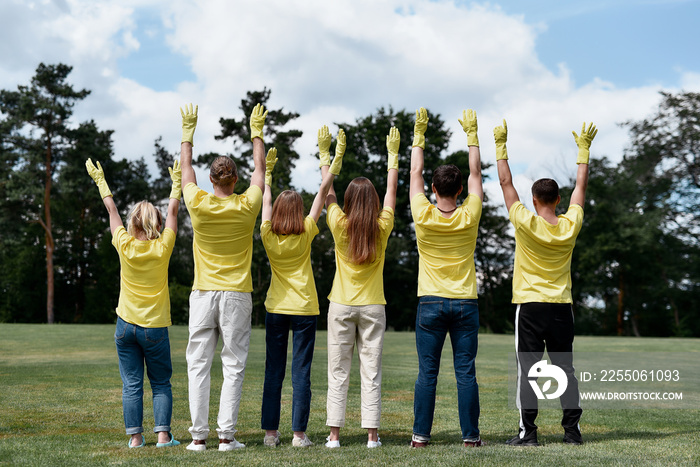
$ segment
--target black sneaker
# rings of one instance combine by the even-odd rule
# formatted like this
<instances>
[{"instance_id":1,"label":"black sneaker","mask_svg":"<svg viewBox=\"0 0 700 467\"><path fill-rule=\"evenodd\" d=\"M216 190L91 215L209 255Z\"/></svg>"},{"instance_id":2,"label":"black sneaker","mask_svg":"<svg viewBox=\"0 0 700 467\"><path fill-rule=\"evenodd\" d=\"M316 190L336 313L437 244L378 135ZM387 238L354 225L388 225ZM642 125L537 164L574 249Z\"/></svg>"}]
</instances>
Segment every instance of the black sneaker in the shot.
<instances>
[{"instance_id":1,"label":"black sneaker","mask_svg":"<svg viewBox=\"0 0 700 467\"><path fill-rule=\"evenodd\" d=\"M537 440L537 436L536 432L528 434L521 438L519 434L505 442L506 444L512 446L540 446Z\"/></svg>"},{"instance_id":2,"label":"black sneaker","mask_svg":"<svg viewBox=\"0 0 700 467\"><path fill-rule=\"evenodd\" d=\"M572 434L565 434L563 439L563 443L571 445L580 445L584 444L583 440L581 436L576 436Z\"/></svg>"}]
</instances>

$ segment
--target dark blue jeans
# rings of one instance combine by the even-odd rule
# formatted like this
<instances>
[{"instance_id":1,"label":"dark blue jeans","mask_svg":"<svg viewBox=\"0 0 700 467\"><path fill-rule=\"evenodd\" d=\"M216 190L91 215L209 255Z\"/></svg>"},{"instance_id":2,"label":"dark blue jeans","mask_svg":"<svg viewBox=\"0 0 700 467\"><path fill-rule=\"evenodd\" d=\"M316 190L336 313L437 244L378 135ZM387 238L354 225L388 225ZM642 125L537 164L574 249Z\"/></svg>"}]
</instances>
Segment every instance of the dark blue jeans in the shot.
<instances>
[{"instance_id":1,"label":"dark blue jeans","mask_svg":"<svg viewBox=\"0 0 700 467\"><path fill-rule=\"evenodd\" d=\"M172 393L170 380L172 375L172 366L168 328L144 328L124 321L118 317L115 334L115 340L119 361L119 368L123 386L122 392L124 420L127 434L135 434L143 432L143 393L144 371L145 366L152 390L154 418L154 432L171 431L172 401Z\"/></svg>"},{"instance_id":2,"label":"dark blue jeans","mask_svg":"<svg viewBox=\"0 0 700 467\"><path fill-rule=\"evenodd\" d=\"M317 320L317 315L311 316L288 315L267 312L266 317L266 350L265 375L262 404L261 428L265 430L277 430L279 426L281 405L281 393L286 370L288 341L290 328L293 334L292 379L293 394L292 399L292 431L306 432L310 412L311 392L310 372L315 343Z\"/></svg>"},{"instance_id":3,"label":"dark blue jeans","mask_svg":"<svg viewBox=\"0 0 700 467\"><path fill-rule=\"evenodd\" d=\"M479 438L478 420L480 411L478 388L476 379L475 362L478 344L478 332L479 324L477 299L451 299L433 296L420 297L416 320L416 342L419 364L419 373L415 384L414 403L414 434L430 439L435 407L436 389L442 351L446 335L449 333L453 351L453 360L458 393L458 410L463 439L473 440Z\"/></svg>"}]
</instances>

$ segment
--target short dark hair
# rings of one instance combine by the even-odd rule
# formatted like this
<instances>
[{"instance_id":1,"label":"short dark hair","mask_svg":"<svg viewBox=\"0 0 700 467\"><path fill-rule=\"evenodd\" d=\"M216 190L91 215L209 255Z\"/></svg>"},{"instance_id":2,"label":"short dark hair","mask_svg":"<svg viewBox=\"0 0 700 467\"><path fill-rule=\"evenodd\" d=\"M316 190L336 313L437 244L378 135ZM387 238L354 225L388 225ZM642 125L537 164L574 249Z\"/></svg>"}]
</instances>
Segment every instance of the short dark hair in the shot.
<instances>
[{"instance_id":1,"label":"short dark hair","mask_svg":"<svg viewBox=\"0 0 700 467\"><path fill-rule=\"evenodd\" d=\"M542 203L548 205L555 204L559 196L559 186L555 180L547 178L536 180L532 186L532 196Z\"/></svg>"},{"instance_id":2,"label":"short dark hair","mask_svg":"<svg viewBox=\"0 0 700 467\"><path fill-rule=\"evenodd\" d=\"M448 164L437 167L434 171L433 176L432 183L438 195L445 197L452 197L458 194L462 186L462 174L458 167L452 164Z\"/></svg>"}]
</instances>

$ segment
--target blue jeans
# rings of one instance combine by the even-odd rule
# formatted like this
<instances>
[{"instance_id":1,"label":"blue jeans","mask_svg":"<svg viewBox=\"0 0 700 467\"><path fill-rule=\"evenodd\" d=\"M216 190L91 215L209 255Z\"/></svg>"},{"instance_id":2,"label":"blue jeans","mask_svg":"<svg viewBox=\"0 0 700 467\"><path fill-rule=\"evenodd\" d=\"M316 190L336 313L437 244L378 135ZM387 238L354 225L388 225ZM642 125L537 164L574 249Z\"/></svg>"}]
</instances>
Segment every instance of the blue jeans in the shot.
<instances>
[{"instance_id":1,"label":"blue jeans","mask_svg":"<svg viewBox=\"0 0 700 467\"><path fill-rule=\"evenodd\" d=\"M277 430L279 426L281 405L281 393L286 369L288 340L290 327L293 334L292 380L293 393L292 402L292 431L306 432L310 412L311 392L310 374L316 336L317 316L309 316L289 315L267 312L266 317L266 351L265 374L262 405L261 428L265 430Z\"/></svg>"},{"instance_id":2,"label":"blue jeans","mask_svg":"<svg viewBox=\"0 0 700 467\"><path fill-rule=\"evenodd\" d=\"M478 345L478 332L479 324L477 299L452 299L433 296L420 296L416 320L416 342L419 364L419 373L415 384L413 433L425 439L430 439L435 407L436 389L442 351L445 339L448 332L452 343L454 367L458 393L458 410L463 440L475 440L479 438L478 420L480 411L478 388L476 379L475 362Z\"/></svg>"},{"instance_id":3,"label":"blue jeans","mask_svg":"<svg viewBox=\"0 0 700 467\"><path fill-rule=\"evenodd\" d=\"M127 435L143 433L143 391L144 369L145 364L153 395L154 427L153 432L171 431L172 401L171 383L172 369L169 336L167 327L159 328L144 328L124 321L118 317L115 334L115 339L119 362L120 373L123 384L122 396L124 421Z\"/></svg>"}]
</instances>

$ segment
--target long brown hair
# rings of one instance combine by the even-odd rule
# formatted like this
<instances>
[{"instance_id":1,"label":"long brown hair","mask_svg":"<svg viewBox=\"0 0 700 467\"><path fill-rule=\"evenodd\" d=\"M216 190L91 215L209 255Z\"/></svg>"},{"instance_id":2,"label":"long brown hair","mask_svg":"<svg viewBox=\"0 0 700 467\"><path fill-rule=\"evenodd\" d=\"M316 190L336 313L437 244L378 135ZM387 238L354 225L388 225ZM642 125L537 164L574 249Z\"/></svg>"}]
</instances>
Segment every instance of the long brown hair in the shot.
<instances>
[{"instance_id":1,"label":"long brown hair","mask_svg":"<svg viewBox=\"0 0 700 467\"><path fill-rule=\"evenodd\" d=\"M344 197L344 210L347 217L347 232L349 243L348 255L354 264L364 264L373 262L377 255L377 245L380 234L378 219L381 208L380 200L374 185L366 177L357 177L347 187Z\"/></svg>"},{"instance_id":2,"label":"long brown hair","mask_svg":"<svg viewBox=\"0 0 700 467\"><path fill-rule=\"evenodd\" d=\"M272 232L278 235L300 234L304 232L304 218L303 214L304 210L303 201L299 193L291 190L284 190L276 199L273 205L271 217L271 228Z\"/></svg>"}]
</instances>

